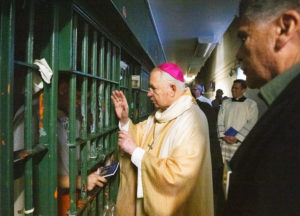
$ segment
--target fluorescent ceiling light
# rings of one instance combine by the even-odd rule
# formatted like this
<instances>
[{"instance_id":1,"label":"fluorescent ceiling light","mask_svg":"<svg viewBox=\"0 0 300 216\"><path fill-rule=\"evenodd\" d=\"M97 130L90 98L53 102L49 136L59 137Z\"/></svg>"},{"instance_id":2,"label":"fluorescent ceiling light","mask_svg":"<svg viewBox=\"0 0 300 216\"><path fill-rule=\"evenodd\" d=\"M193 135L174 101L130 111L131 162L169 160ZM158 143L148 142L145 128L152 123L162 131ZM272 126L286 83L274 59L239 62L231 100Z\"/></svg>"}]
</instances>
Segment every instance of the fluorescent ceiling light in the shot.
<instances>
[{"instance_id":1,"label":"fluorescent ceiling light","mask_svg":"<svg viewBox=\"0 0 300 216\"><path fill-rule=\"evenodd\" d=\"M184 76L185 83L189 83L193 81L195 79L196 75L194 75L190 77L189 77L185 75Z\"/></svg>"},{"instance_id":2,"label":"fluorescent ceiling light","mask_svg":"<svg viewBox=\"0 0 300 216\"><path fill-rule=\"evenodd\" d=\"M194 56L199 57L205 58L208 53L210 53L211 49L212 47L213 49L212 43L198 43L196 46L194 54Z\"/></svg>"},{"instance_id":3,"label":"fluorescent ceiling light","mask_svg":"<svg viewBox=\"0 0 300 216\"><path fill-rule=\"evenodd\" d=\"M212 44L213 43L208 43L204 53L202 57L206 57L207 54Z\"/></svg>"}]
</instances>

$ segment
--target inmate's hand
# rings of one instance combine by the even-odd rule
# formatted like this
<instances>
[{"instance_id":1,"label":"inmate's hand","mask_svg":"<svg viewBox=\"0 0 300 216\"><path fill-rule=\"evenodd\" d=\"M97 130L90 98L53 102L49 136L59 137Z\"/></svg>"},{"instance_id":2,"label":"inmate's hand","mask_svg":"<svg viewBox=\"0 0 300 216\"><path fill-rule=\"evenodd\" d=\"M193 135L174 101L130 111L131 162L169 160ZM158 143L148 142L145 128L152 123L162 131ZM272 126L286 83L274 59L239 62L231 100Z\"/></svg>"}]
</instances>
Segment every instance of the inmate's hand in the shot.
<instances>
[{"instance_id":1,"label":"inmate's hand","mask_svg":"<svg viewBox=\"0 0 300 216\"><path fill-rule=\"evenodd\" d=\"M128 114L129 112L128 104L126 98L123 93L124 92L116 90L112 92L111 98L114 104L115 108L115 110L116 114L120 121L122 126L126 124L129 120Z\"/></svg>"},{"instance_id":2,"label":"inmate's hand","mask_svg":"<svg viewBox=\"0 0 300 216\"><path fill-rule=\"evenodd\" d=\"M237 139L233 136L226 136L222 138L229 144L233 144L237 142Z\"/></svg>"},{"instance_id":3,"label":"inmate's hand","mask_svg":"<svg viewBox=\"0 0 300 216\"><path fill-rule=\"evenodd\" d=\"M97 172L94 172L89 175L88 174L87 181L87 188L89 191L93 190L96 185L100 187L103 187L104 183L108 182L107 181L105 178L98 175Z\"/></svg>"},{"instance_id":4,"label":"inmate's hand","mask_svg":"<svg viewBox=\"0 0 300 216\"><path fill-rule=\"evenodd\" d=\"M137 148L137 146L133 140L129 132L125 131L119 131L118 144L122 150L126 152L131 155L132 155L133 151Z\"/></svg>"}]
</instances>

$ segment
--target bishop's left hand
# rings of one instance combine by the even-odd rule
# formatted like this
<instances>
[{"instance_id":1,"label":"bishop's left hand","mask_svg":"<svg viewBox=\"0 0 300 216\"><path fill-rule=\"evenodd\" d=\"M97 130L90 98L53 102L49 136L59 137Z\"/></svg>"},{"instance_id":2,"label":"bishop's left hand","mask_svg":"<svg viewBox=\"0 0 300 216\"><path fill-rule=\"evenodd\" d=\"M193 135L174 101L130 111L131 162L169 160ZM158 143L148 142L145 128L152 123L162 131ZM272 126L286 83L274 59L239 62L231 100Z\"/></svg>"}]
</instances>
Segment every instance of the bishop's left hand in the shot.
<instances>
[{"instance_id":1,"label":"bishop's left hand","mask_svg":"<svg viewBox=\"0 0 300 216\"><path fill-rule=\"evenodd\" d=\"M122 150L126 152L131 155L132 155L133 151L137 148L137 146L133 140L132 137L129 132L121 130L120 132L119 130L118 144Z\"/></svg>"}]
</instances>

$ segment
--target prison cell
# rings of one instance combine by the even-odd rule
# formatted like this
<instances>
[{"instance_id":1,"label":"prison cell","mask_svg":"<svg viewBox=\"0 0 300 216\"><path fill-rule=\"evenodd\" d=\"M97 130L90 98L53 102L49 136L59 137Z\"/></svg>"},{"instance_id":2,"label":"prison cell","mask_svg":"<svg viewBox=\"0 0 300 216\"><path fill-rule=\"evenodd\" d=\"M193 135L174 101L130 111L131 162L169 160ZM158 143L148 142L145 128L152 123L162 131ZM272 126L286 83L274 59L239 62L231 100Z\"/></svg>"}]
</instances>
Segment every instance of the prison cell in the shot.
<instances>
[{"instance_id":1,"label":"prison cell","mask_svg":"<svg viewBox=\"0 0 300 216\"><path fill-rule=\"evenodd\" d=\"M136 57L132 56L130 51L118 40L92 18L88 11L71 1L45 1L31 0L17 1L3 0L0 5L1 12L0 33L1 68L0 79L1 96L0 105L1 136L0 215L58 215L58 198L61 192L58 186L58 151L57 134L58 96L58 81L62 75L69 77L69 144L69 168L70 186L68 193L70 197L67 215L101 215L105 204L116 201L118 185L118 175L111 178L104 188L97 188L89 193L86 188L88 174L94 171L99 167L117 160L117 139L118 123L110 97L113 90L120 89L125 92L130 108L130 115L135 122L145 118L153 108L146 99L149 75L147 70ZM43 82L43 89L36 92L33 87L36 77L40 76L37 65L33 64L34 60L45 58L53 72L53 76L50 84ZM22 113L20 118L25 122L20 136L15 133L15 113ZM137 89L131 89L131 78L133 74L141 76L141 86ZM24 194L24 198L16 204L14 194L17 190L14 184L18 184L19 192ZM79 89L81 96L80 110L76 109L76 93ZM81 174L81 191L76 190L76 177ZM76 121L80 118L80 133L76 136ZM125 69L120 69L120 63L122 59L129 66ZM80 165L77 164L77 149L80 148ZM21 140L18 147L14 141L17 136Z\"/></svg>"}]
</instances>

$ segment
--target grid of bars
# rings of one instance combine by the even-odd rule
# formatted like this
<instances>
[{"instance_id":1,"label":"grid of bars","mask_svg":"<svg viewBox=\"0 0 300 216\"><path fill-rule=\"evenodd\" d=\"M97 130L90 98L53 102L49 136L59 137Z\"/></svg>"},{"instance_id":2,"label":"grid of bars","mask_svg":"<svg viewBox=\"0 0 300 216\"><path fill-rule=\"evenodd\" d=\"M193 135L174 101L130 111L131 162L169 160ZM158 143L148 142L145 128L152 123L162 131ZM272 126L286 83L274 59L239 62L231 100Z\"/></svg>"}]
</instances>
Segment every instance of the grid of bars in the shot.
<instances>
[{"instance_id":1,"label":"grid of bars","mask_svg":"<svg viewBox=\"0 0 300 216\"><path fill-rule=\"evenodd\" d=\"M129 67L122 71L120 67L121 55L121 47L107 36L87 15L80 10L70 1L48 1L28 0L18 4L13 0L3 0L0 4L1 17L0 26L0 51L5 54L0 57L0 88L1 92L0 109L0 133L1 137L0 154L0 181L1 185L0 196L0 215L14 215L14 193L16 189L13 185L20 179L23 185L21 189L24 193L24 208L27 215L57 215L58 160L57 135L58 80L61 74L67 75L69 79L69 141L68 145L69 149L70 203L69 215L101 215L104 204L109 200L115 201L118 187L118 176L112 179L103 190L99 188L88 194L86 187L88 174L107 161L115 160L117 156L115 151L117 142L117 122L110 96L113 90L120 89L124 92L130 105L131 118L135 110L142 110L134 119L144 119L152 108L146 98L149 74L141 69L140 64L134 61L130 62ZM44 89L36 94L32 88L38 69L33 63L34 59L45 58L53 71L51 84L44 83ZM24 125L21 138L21 144L16 147L16 128L15 124L16 114L21 108ZM131 74L142 73L141 80L141 88L133 91L140 97L132 97L133 92L131 88ZM76 177L81 174L81 190L78 194L76 187ZM80 109L76 109L76 94L80 90ZM76 135L76 126L78 118L80 119L80 134ZM77 148L80 148L80 167L77 163ZM20 209L20 213L24 215L24 210Z\"/></svg>"},{"instance_id":2,"label":"grid of bars","mask_svg":"<svg viewBox=\"0 0 300 216\"><path fill-rule=\"evenodd\" d=\"M8 84L11 89L0 99L8 100L11 102L6 103L7 111L2 110L5 104L1 104L1 125L5 125L2 119L7 117L6 122L8 126L5 131L1 130L1 138L7 139L7 145L1 149L1 164L7 163L7 167L1 167L1 174L7 175L8 178L1 178L1 186L6 183L6 189L0 191L1 202L0 209L1 215L27 214L30 215L42 214L47 210L41 207L52 206L48 213L53 216L56 212L56 202L55 195L57 183L56 168L56 147L54 139L56 132L55 127L49 127L52 124L56 125L56 100L51 95L57 79L53 78L53 87L45 85L44 91L36 99L32 88L34 76L37 72L37 67L32 64L34 59L45 56L53 70L56 71L56 60L52 52L57 43L57 34L48 34L51 32L56 32L58 17L50 4L45 4L41 12L42 15L45 10L51 11L50 22L43 33L37 34L37 30L36 26L42 23L35 22L35 8L42 6L37 2L32 0L17 4L13 1L1 1L1 25L9 28L7 33L1 27L1 43L5 43L9 46L9 50L5 50L1 45L1 51L7 59L1 59L1 76L6 77L1 85L1 89ZM33 42L38 41L42 37L48 38L49 42L43 49ZM21 199L18 203L22 206L18 212L14 212L14 200L18 194ZM17 125L15 119L20 119L21 123ZM20 109L21 116L15 116ZM9 68L2 68L5 64ZM20 32L24 37L18 36ZM20 189L16 190L16 184ZM48 186L42 189L42 185ZM37 135L38 130L42 132ZM39 121L35 121L37 116ZM42 174L41 170L46 170ZM24 192L24 200L22 200L23 194Z\"/></svg>"},{"instance_id":3,"label":"grid of bars","mask_svg":"<svg viewBox=\"0 0 300 216\"><path fill-rule=\"evenodd\" d=\"M63 71L72 75L70 86L70 135L69 139L70 177L70 214L75 215L84 210L76 207L76 178L78 174L76 164L76 146L80 145L81 153L81 167L82 187L80 199L84 202L88 197L86 189L87 181L87 174L108 155L110 155L116 147L117 137L117 122L114 113L114 109L110 97L112 91L119 88L120 60L120 48L114 44L100 33L89 23L84 20L78 13L73 13L73 36L72 40L73 48L72 71ZM76 89L81 89L81 106L80 113L81 119L80 138L78 139L75 134L76 116ZM76 86L76 79L82 79L81 86ZM101 200L104 198L100 197L95 200ZM99 192L98 196L103 195Z\"/></svg>"}]
</instances>

